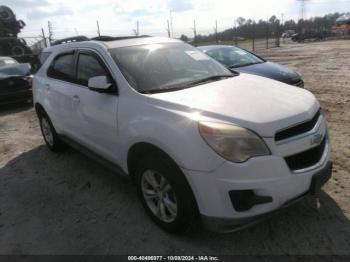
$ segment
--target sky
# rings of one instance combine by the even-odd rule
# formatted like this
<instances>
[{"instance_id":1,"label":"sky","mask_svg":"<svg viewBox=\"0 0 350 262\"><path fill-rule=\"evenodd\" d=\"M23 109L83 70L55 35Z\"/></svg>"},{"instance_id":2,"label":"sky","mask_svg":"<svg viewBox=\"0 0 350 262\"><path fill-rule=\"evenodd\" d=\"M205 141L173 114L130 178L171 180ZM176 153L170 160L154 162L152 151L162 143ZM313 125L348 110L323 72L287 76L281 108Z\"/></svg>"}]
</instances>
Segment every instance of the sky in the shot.
<instances>
[{"instance_id":1,"label":"sky","mask_svg":"<svg viewBox=\"0 0 350 262\"><path fill-rule=\"evenodd\" d=\"M146 1L134 0L85 0L81 1L67 0L0 0L0 5L6 5L13 9L18 19L22 19L27 24L20 36L39 36L43 27L47 35L47 23L51 20L54 37L59 38L77 35L95 36L97 32L96 20L99 20L101 35L132 35L138 20L139 22L140 34L167 36L167 20L172 20L172 30L174 37L179 37L182 33L192 36L193 20L196 19L197 33L202 34L213 33L216 19L219 31L232 27L237 17L251 18L257 20L261 19L265 20L275 14L280 20L283 14L284 20L299 18L300 4L299 0L150 0ZM306 5L306 17L320 16L334 12L350 12L350 0L307 0Z\"/></svg>"}]
</instances>

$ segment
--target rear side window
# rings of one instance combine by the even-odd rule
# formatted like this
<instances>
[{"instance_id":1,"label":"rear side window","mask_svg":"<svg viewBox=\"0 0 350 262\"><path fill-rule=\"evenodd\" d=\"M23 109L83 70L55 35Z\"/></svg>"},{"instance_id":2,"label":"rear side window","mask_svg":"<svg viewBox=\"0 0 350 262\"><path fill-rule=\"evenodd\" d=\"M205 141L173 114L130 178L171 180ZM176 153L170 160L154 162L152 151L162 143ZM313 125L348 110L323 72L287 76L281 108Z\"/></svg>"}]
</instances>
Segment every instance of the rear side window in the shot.
<instances>
[{"instance_id":1,"label":"rear side window","mask_svg":"<svg viewBox=\"0 0 350 262\"><path fill-rule=\"evenodd\" d=\"M78 83L85 86L88 86L88 81L91 77L100 76L105 76L109 77L109 75L105 68L97 58L91 55L82 53L81 55L80 53L78 60L77 79Z\"/></svg>"},{"instance_id":2,"label":"rear side window","mask_svg":"<svg viewBox=\"0 0 350 262\"><path fill-rule=\"evenodd\" d=\"M70 54L64 54L57 56L51 64L48 70L47 74L49 77L61 80L70 82L74 82L75 77L74 76L74 54L72 53Z\"/></svg>"}]
</instances>

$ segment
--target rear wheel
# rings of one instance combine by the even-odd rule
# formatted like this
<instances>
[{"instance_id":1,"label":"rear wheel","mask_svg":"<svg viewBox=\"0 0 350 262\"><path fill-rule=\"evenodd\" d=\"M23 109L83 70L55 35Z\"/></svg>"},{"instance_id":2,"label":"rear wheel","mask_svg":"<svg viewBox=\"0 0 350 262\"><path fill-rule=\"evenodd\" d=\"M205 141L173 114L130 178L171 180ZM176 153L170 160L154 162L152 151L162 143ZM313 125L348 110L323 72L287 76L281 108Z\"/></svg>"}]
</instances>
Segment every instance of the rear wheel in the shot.
<instances>
[{"instance_id":1,"label":"rear wheel","mask_svg":"<svg viewBox=\"0 0 350 262\"><path fill-rule=\"evenodd\" d=\"M65 144L61 141L56 132L48 116L44 113L40 113L39 116L40 125L43 137L46 144L49 148L51 150L55 152L57 152L61 151L65 148Z\"/></svg>"},{"instance_id":2,"label":"rear wheel","mask_svg":"<svg viewBox=\"0 0 350 262\"><path fill-rule=\"evenodd\" d=\"M193 194L183 174L173 161L161 155L157 154L158 155L148 156L140 160L136 168L135 175L138 194L147 213L155 223L165 230L172 233L181 233L189 229L195 220L198 214L196 203L194 199Z\"/></svg>"}]
</instances>

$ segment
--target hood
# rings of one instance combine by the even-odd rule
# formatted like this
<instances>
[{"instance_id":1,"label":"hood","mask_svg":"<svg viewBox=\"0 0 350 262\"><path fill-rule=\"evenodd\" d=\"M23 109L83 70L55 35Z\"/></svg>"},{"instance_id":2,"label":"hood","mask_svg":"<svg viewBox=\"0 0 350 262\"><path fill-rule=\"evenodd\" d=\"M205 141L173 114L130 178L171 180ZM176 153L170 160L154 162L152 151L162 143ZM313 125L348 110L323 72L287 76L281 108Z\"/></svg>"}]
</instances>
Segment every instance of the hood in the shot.
<instances>
[{"instance_id":1,"label":"hood","mask_svg":"<svg viewBox=\"0 0 350 262\"><path fill-rule=\"evenodd\" d=\"M0 69L0 79L4 79L12 77L22 77L27 75L30 74L30 70L31 68L29 64L15 64L17 65L2 67Z\"/></svg>"},{"instance_id":2,"label":"hood","mask_svg":"<svg viewBox=\"0 0 350 262\"><path fill-rule=\"evenodd\" d=\"M194 87L177 91L149 95L149 102L166 110L173 111L181 111L187 113L199 113L200 117L207 120L229 122L252 130L264 137L273 137L276 131L312 118L320 106L315 98L309 91L293 87L280 82L257 76L246 74L241 74L239 76Z\"/></svg>"},{"instance_id":3,"label":"hood","mask_svg":"<svg viewBox=\"0 0 350 262\"><path fill-rule=\"evenodd\" d=\"M236 71L243 73L247 73L265 77L273 79L279 81L287 83L292 83L296 82L301 79L299 75L294 71L285 66L270 62L265 62L263 63L262 63L246 66L235 68L233 69Z\"/></svg>"}]
</instances>

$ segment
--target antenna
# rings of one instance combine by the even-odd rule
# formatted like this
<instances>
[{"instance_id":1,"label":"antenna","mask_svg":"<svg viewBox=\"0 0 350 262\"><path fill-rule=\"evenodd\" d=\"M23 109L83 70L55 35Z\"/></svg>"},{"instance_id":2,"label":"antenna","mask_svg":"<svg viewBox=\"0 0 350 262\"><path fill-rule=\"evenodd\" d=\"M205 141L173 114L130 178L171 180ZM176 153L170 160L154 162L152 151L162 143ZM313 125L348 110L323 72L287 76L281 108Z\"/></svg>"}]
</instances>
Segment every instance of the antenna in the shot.
<instances>
[{"instance_id":1,"label":"antenna","mask_svg":"<svg viewBox=\"0 0 350 262\"><path fill-rule=\"evenodd\" d=\"M300 2L300 11L299 20L305 20L306 16L306 2L310 0L298 0L296 1Z\"/></svg>"}]
</instances>

